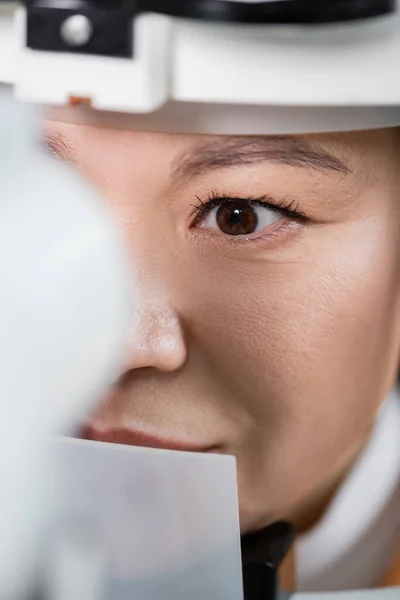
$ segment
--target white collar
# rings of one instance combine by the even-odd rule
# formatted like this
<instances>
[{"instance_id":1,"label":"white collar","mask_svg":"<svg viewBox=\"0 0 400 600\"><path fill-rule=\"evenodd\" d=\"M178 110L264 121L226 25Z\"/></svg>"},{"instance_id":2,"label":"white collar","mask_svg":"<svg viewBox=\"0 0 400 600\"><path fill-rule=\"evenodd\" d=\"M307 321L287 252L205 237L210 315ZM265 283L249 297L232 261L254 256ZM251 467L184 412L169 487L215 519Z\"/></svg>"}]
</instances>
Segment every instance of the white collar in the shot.
<instances>
[{"instance_id":1,"label":"white collar","mask_svg":"<svg viewBox=\"0 0 400 600\"><path fill-rule=\"evenodd\" d=\"M340 490L320 523L310 532L301 537L297 545L297 579L300 591L324 591L367 588L377 584L389 567L388 563L398 541L400 522L399 496L400 492L400 394L397 389L385 404L380 413L373 433L366 449Z\"/></svg>"}]
</instances>

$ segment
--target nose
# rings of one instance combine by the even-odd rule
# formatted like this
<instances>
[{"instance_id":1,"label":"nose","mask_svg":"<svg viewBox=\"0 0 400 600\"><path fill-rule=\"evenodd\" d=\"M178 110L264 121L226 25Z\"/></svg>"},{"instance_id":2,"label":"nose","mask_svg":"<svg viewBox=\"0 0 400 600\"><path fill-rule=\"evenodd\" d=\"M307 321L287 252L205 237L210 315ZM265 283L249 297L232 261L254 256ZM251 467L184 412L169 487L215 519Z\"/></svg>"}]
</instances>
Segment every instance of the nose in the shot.
<instances>
[{"instance_id":1,"label":"nose","mask_svg":"<svg viewBox=\"0 0 400 600\"><path fill-rule=\"evenodd\" d=\"M126 371L144 368L153 368L165 372L172 372L181 368L185 363L187 356L187 350L184 333L181 321L176 311L164 300L159 299L156 305L151 301L142 300L139 304L134 307L127 360L125 367Z\"/></svg>"}]
</instances>

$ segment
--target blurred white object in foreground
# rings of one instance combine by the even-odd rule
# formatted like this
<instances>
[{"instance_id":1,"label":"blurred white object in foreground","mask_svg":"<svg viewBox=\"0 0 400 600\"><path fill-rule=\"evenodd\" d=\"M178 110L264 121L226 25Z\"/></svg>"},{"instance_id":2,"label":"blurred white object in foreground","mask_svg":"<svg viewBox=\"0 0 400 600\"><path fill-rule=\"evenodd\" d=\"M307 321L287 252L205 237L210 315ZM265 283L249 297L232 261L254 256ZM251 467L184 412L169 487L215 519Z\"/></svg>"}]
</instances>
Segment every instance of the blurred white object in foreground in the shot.
<instances>
[{"instance_id":1,"label":"blurred white object in foreground","mask_svg":"<svg viewBox=\"0 0 400 600\"><path fill-rule=\"evenodd\" d=\"M242 587L237 488L235 459L228 457L139 449L67 440L54 441L51 433L70 434L118 376L123 360L125 338L135 290L130 290L127 264L116 227L103 202L69 168L39 150L36 112L0 97L0 453L0 600L30 600L38 589L46 600L121 600L127 595L144 600L204 600L242 600Z\"/></svg>"},{"instance_id":2,"label":"blurred white object in foreground","mask_svg":"<svg viewBox=\"0 0 400 600\"><path fill-rule=\"evenodd\" d=\"M43 591L45 600L207 600L243 600L239 521L235 459L228 456L146 449L76 440L60 439L54 443L52 455L55 472L52 478L56 510L50 522L44 545Z\"/></svg>"},{"instance_id":3,"label":"blurred white object in foreground","mask_svg":"<svg viewBox=\"0 0 400 600\"><path fill-rule=\"evenodd\" d=\"M86 414L117 376L122 363L130 300L128 271L123 250L113 219L100 199L64 165L39 152L36 132L36 116L29 108L9 102L0 92L0 457L0 596L2 600L21 599L32 593L36 570L37 545L48 510L46 463L47 433L68 433L80 418Z\"/></svg>"}]
</instances>

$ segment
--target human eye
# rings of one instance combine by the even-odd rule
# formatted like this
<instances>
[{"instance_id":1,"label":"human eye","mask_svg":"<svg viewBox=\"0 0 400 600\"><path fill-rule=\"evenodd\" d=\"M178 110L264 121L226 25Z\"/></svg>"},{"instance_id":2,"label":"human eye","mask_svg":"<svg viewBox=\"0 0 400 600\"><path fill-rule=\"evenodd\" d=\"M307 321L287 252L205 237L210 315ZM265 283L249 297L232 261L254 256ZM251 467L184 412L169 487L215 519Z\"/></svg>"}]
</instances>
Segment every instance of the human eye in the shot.
<instances>
[{"instance_id":1,"label":"human eye","mask_svg":"<svg viewBox=\"0 0 400 600\"><path fill-rule=\"evenodd\" d=\"M296 203L288 201L276 201L270 198L243 198L227 195L220 195L213 193L205 199L197 198L198 202L194 207L192 227L203 229L227 238L238 238L243 237L247 239L256 238L269 233L296 221L303 221L307 218L297 210Z\"/></svg>"}]
</instances>

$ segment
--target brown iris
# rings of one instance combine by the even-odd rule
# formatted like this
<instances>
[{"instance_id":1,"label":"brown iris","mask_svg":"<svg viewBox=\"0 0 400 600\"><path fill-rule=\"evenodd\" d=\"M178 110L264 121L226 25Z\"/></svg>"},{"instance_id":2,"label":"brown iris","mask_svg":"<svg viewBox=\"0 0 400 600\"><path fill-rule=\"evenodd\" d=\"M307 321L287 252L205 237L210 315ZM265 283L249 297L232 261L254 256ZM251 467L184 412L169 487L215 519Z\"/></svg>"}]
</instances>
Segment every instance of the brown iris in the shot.
<instances>
[{"instance_id":1,"label":"brown iris","mask_svg":"<svg viewBox=\"0 0 400 600\"><path fill-rule=\"evenodd\" d=\"M257 228L258 222L258 217L256 212L252 206L244 202L236 201L223 203L219 208L216 217L217 223L221 231L227 235L234 236L253 234Z\"/></svg>"}]
</instances>

